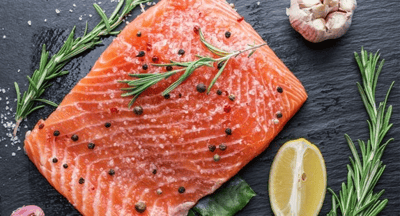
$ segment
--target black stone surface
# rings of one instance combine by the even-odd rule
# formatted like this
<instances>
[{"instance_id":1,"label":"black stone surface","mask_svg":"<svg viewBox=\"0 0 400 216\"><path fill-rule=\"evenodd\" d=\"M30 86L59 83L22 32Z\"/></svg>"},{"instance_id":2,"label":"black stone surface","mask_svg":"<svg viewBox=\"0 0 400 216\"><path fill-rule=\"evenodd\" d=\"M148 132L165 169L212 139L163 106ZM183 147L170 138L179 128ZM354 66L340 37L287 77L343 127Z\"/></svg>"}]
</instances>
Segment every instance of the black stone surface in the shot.
<instances>
[{"instance_id":1,"label":"black stone surface","mask_svg":"<svg viewBox=\"0 0 400 216\"><path fill-rule=\"evenodd\" d=\"M238 11L259 33L276 53L303 83L309 95L308 101L271 144L269 148L238 173L248 182L258 195L237 215L273 215L270 208L267 188L270 165L279 147L288 140L303 137L318 145L325 159L328 175L328 186L337 191L347 175L346 165L349 161L350 152L343 136L346 132L354 139L368 139L367 118L355 84L360 78L353 56L353 51L359 51L362 45L369 51L381 50L382 56L386 61L378 87L377 96L380 100L393 79L399 83L400 61L400 14L400 5L398 0L377 1L373 0L360 0L349 32L342 38L317 44L312 44L306 41L292 29L285 14L285 10L289 5L289 0L259 0L261 5L257 5L258 0L230 0L235 4ZM27 87L26 75L31 75L38 63L41 44L46 43L51 52L57 51L74 24L77 26L77 35L82 34L86 19L92 28L100 19L93 8L94 0L61 0L57 1L39 0L0 0L0 89L5 89L5 93L0 92L0 113L8 118L0 125L0 180L0 215L8 216L15 209L21 206L31 204L41 206L47 215L80 215L46 180L18 147L23 148L22 143L12 145L6 134L11 131L2 125L13 118L15 108L13 82L17 81L24 91ZM377 186L377 191L383 189L387 190L381 198L389 198L389 204L381 215L400 215L400 202L399 171L400 135L399 123L400 117L400 88L396 84L388 103L394 106L392 120L394 126L387 137L393 137L397 140L389 145L382 159L387 166ZM69 75L56 79L43 97L59 103L75 84L80 79L86 75L96 60L112 40L112 37L104 39L104 45L72 61L65 69L70 71ZM38 119L47 117L54 109L47 107L32 114L22 125L19 137L23 141L25 132L34 126ZM116 4L110 0L104 0L100 4L109 14ZM331 208L331 195L327 194L321 215L325 215ZM138 8L129 20L134 18L139 12ZM54 9L62 10L58 15ZM11 101L6 104L6 96ZM13 110L6 110L7 106ZM28 25L28 19L32 24Z\"/></svg>"}]
</instances>

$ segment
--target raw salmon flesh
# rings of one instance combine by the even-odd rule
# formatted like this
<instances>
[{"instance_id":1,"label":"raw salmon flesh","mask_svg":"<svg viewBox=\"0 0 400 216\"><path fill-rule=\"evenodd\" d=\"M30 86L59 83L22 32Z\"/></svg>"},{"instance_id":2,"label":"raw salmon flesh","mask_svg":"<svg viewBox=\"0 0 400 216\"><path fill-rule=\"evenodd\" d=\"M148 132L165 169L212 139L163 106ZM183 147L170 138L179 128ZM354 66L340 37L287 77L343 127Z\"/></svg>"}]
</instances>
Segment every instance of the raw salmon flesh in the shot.
<instances>
[{"instance_id":1,"label":"raw salmon flesh","mask_svg":"<svg viewBox=\"0 0 400 216\"><path fill-rule=\"evenodd\" d=\"M290 118L295 114L306 100L307 95L302 85L268 46L261 47L250 58L244 53L231 60L209 94L198 92L195 87L200 83L208 85L218 71L217 67L201 67L171 93L169 98L164 98L160 93L178 78L178 74L160 82L139 96L132 108L128 108L131 97L120 97L126 84L116 82L120 80L133 79L128 73L148 73L165 72L167 68L153 66L154 60L164 64L170 61L192 61L197 59L195 55L209 56L213 55L201 42L194 28L200 26L207 41L217 47L230 51L246 49L249 44L263 44L263 40L249 24L223 0L161 0L158 4L147 10L126 27L99 58L88 75L79 82L65 98L56 110L45 120L40 120L25 141L25 149L30 159L47 180L84 215L152 215L156 216L177 215L186 215L189 209L201 198L213 192L255 157L264 151ZM140 116L132 110L136 106L141 106L144 111ZM136 57L140 51L145 51L144 57ZM224 34L228 31L232 34L229 38ZM148 70L143 69L144 64L148 64ZM227 149L218 148L223 143ZM217 94L218 89L222 91L221 95ZM179 53L180 48L186 52Z\"/></svg>"}]
</instances>

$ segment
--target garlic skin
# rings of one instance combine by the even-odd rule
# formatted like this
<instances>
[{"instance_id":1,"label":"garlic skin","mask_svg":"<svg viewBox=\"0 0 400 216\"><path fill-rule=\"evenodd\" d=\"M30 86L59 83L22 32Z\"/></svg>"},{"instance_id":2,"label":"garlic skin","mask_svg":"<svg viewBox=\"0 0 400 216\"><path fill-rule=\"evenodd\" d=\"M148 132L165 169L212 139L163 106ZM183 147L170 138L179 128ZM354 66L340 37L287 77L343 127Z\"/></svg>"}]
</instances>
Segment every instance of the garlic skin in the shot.
<instances>
[{"instance_id":1,"label":"garlic skin","mask_svg":"<svg viewBox=\"0 0 400 216\"><path fill-rule=\"evenodd\" d=\"M291 6L286 10L292 27L298 32L307 40L314 43L321 42L325 40L338 38L344 35L350 27L354 11L357 5L356 0L291 0Z\"/></svg>"},{"instance_id":2,"label":"garlic skin","mask_svg":"<svg viewBox=\"0 0 400 216\"><path fill-rule=\"evenodd\" d=\"M27 205L29 206L24 206L19 208L16 210L12 212L11 216L45 216L44 212L43 211L40 207L33 205Z\"/></svg>"}]
</instances>

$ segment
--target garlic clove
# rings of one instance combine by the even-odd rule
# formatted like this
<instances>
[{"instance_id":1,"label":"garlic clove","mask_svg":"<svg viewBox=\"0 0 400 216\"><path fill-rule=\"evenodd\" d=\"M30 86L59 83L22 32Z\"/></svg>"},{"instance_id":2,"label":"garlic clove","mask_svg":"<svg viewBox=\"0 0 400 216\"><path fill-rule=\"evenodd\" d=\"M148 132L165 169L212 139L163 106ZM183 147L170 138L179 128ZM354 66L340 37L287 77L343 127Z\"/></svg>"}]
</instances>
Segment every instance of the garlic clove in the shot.
<instances>
[{"instance_id":1,"label":"garlic clove","mask_svg":"<svg viewBox=\"0 0 400 216\"><path fill-rule=\"evenodd\" d=\"M319 0L299 0L298 3L301 9L302 8L309 8L313 6L321 3L321 1Z\"/></svg>"},{"instance_id":2,"label":"garlic clove","mask_svg":"<svg viewBox=\"0 0 400 216\"><path fill-rule=\"evenodd\" d=\"M344 11L351 12L356 8L356 1L352 0L341 0L339 6L340 4L340 9Z\"/></svg>"},{"instance_id":3,"label":"garlic clove","mask_svg":"<svg viewBox=\"0 0 400 216\"><path fill-rule=\"evenodd\" d=\"M317 19L312 22L312 24L317 31L326 31L326 28L325 23L326 25L325 19L321 18L319 19Z\"/></svg>"},{"instance_id":4,"label":"garlic clove","mask_svg":"<svg viewBox=\"0 0 400 216\"><path fill-rule=\"evenodd\" d=\"M312 14L314 19L325 18L327 15L329 11L329 6L324 4L320 4L316 5L311 8Z\"/></svg>"},{"instance_id":5,"label":"garlic clove","mask_svg":"<svg viewBox=\"0 0 400 216\"><path fill-rule=\"evenodd\" d=\"M339 0L324 0L323 4L328 6L330 11L328 12L333 11L337 11L339 7Z\"/></svg>"},{"instance_id":6,"label":"garlic clove","mask_svg":"<svg viewBox=\"0 0 400 216\"><path fill-rule=\"evenodd\" d=\"M329 14L326 20L326 26L330 35L334 36L343 35L347 30L350 26L350 23L348 23L348 17L346 13L341 12L337 11L339 12L336 12Z\"/></svg>"}]
</instances>

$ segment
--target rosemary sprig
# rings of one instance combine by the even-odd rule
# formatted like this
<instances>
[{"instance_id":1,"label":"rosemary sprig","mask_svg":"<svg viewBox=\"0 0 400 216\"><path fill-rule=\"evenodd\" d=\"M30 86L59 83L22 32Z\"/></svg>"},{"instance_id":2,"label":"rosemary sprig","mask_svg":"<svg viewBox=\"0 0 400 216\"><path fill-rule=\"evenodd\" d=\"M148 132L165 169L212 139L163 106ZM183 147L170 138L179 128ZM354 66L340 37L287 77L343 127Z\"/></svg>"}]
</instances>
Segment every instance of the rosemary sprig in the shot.
<instances>
[{"instance_id":1,"label":"rosemary sprig","mask_svg":"<svg viewBox=\"0 0 400 216\"><path fill-rule=\"evenodd\" d=\"M348 170L347 183L342 183L342 187L338 197L332 189L327 189L333 194L332 201L332 209L327 215L334 216L338 215L338 206L342 215L355 216L353 215L368 216L376 215L384 209L388 202L388 199L380 200L381 195L384 193L384 189L378 193L374 193L374 188L382 174L385 168L381 160L384 151L389 142L393 141L392 138L383 143L383 139L392 126L389 122L392 112L392 105L386 109L387 101L394 82L390 86L383 102L380 102L378 108L375 101L375 91L379 75L384 64L384 60L381 61L377 70L376 67L380 56L378 52L374 55L362 49L361 56L355 53L355 58L359 66L362 78L362 85L357 82L357 86L369 117L368 124L370 133L370 137L366 144L363 140L358 140L359 147L361 151L361 158L358 152L355 145L351 139L347 134L345 136L353 156L350 160L351 164L347 166Z\"/></svg>"},{"instance_id":2,"label":"rosemary sprig","mask_svg":"<svg viewBox=\"0 0 400 216\"><path fill-rule=\"evenodd\" d=\"M88 32L88 27L87 22L83 36L74 39L75 31L76 27L73 28L66 41L60 50L49 59L49 53L46 49L45 44L43 45L39 69L36 69L31 77L27 76L29 83L28 90L21 96L19 87L17 83L14 83L17 95L17 108L15 117L16 123L14 131L14 136L16 135L20 122L30 114L36 110L45 107L41 105L34 107L35 102L39 102L57 107L55 103L45 99L40 99L46 88L52 85L48 82L54 78L68 74L68 71L62 71L62 68L74 57L89 49L95 48L94 47L102 42L100 37L104 36L115 35L119 33L119 31L112 31L115 29L122 23L126 15L127 15L138 5L151 1L152 0L121 0L110 17L108 18L100 7L95 2L94 7L101 17L102 19L94 28L92 31ZM121 12L121 10L121 9L125 1L125 5Z\"/></svg>"},{"instance_id":3,"label":"rosemary sprig","mask_svg":"<svg viewBox=\"0 0 400 216\"><path fill-rule=\"evenodd\" d=\"M248 45L251 47L238 51L229 52L218 48L206 41L201 29L199 29L199 34L201 42L206 46L205 47L220 58L214 58L206 56L202 56L196 55L198 59L194 61L186 62L179 62L171 61L171 63L163 64L151 64L154 66L162 67L169 66L173 66L182 67L182 68L175 70L163 73L145 74L130 74L128 75L137 79L133 80L122 80L118 82L122 83L126 83L130 87L120 89L127 92L120 95L123 97L133 96L133 98L127 106L131 107L141 93L145 91L148 88L156 84L162 80L166 79L175 74L183 72L183 74L173 83L166 89L162 93L163 96L167 95L176 88L183 82L197 69L204 66L213 67L213 65L216 61L221 66L218 72L210 83L207 90L207 95L215 83L224 70L230 59L234 58L243 53L248 51L252 51L248 57L250 57L254 52L258 48L266 45L266 43L258 45Z\"/></svg>"}]
</instances>

